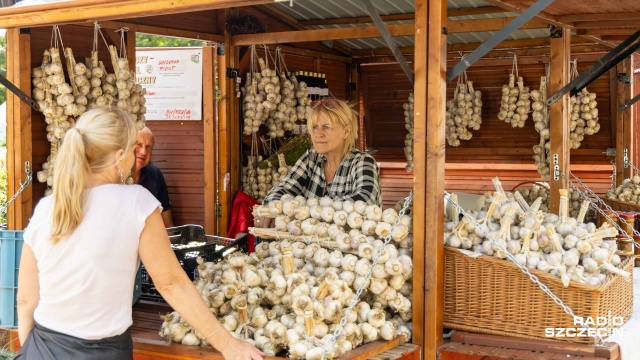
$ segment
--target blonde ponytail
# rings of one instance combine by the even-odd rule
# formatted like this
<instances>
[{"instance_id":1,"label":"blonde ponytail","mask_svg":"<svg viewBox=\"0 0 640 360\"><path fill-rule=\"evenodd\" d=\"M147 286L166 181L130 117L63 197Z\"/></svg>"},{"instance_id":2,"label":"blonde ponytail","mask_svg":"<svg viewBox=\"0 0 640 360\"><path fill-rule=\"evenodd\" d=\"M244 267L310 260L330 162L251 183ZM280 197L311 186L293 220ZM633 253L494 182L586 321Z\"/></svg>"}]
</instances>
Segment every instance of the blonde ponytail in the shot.
<instances>
[{"instance_id":1,"label":"blonde ponytail","mask_svg":"<svg viewBox=\"0 0 640 360\"><path fill-rule=\"evenodd\" d=\"M132 144L136 141L137 133L136 126L127 113L117 109L98 108L82 114L74 127L68 130L56 156L53 178L53 200L52 231L51 240L55 243L65 236L73 232L81 222L83 218L83 209L86 198L86 189L91 185L92 175L106 171L113 167L111 156L122 148L125 154L132 150Z\"/></svg>"}]
</instances>

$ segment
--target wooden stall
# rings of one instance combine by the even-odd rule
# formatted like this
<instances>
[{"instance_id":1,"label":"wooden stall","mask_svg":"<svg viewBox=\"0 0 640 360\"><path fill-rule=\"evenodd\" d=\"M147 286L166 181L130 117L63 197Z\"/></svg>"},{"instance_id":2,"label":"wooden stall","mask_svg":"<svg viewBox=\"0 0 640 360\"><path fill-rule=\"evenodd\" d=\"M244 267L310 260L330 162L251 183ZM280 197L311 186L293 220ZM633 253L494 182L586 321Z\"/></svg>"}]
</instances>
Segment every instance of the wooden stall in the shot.
<instances>
[{"instance_id":1,"label":"wooden stall","mask_svg":"<svg viewBox=\"0 0 640 360\"><path fill-rule=\"evenodd\" d=\"M581 72L634 32L640 19L640 6L633 0L618 1L596 0L588 10L577 0L557 2L525 24L519 39L505 41L468 70L468 77L484 90L486 122L471 140L456 148L445 145L445 102L453 92L446 82L446 70L460 61L459 55L479 47L489 32L497 32L528 6L504 0L474 0L475 7L463 8L441 0L414 0L410 11L382 16L392 36L410 38L413 43L399 49L407 56L415 77L412 85L379 39L376 46L349 46L349 41L380 38L380 33L368 16L357 14L311 19L293 15L269 0L197 0L181 2L158 0L123 0L115 4L107 0L82 0L0 10L0 27L8 28L7 78L28 94L31 90L30 69L39 63L52 25L60 25L64 36L81 52L91 47L93 21L99 21L106 30L129 27L127 46L129 58L133 60L135 32L200 39L226 45L216 54L209 46L203 82L203 117L200 122L147 123L156 133L156 149L152 161L167 174L176 223L203 223L208 233L225 234L242 164L239 105L234 78L227 78L227 70L244 71L248 65L247 45L281 45L290 71L301 69L325 73L332 94L359 102L362 115L360 148L374 150L382 169L382 184L386 207L414 191L413 345L389 358L404 359L436 359L443 341L444 261L443 228L444 190L482 193L490 189L490 178L499 175L509 189L522 181L539 179L530 150L537 137L532 127L513 130L509 124L495 120L500 88L510 70L512 53L519 54L521 75L533 86L550 65L553 92L568 82L569 60L576 58ZM602 131L584 141L581 148L572 152L570 166L566 125L567 96L552 107L551 148L561 155L560 166L565 173L569 168L600 193L610 187L611 159L602 153L608 148L616 148L618 165L623 149L630 149L630 162L639 159L640 149L633 131L639 119L632 109L621 117L615 106L632 98L633 83L617 85L617 74L624 71L638 79L638 57L628 61L588 86L600 96ZM10 93L8 97L9 194L13 194L25 177L25 161L37 172L47 154L43 118ZM137 359L176 358L222 358L217 352L161 344L157 331L159 307L148 304L136 310L137 335L135 349ZM9 229L24 229L45 186L36 184L20 195L9 211ZM411 91L414 95L414 172L405 172L402 146L405 134L401 108ZM252 14L269 26L265 34L232 35L224 28L227 17ZM370 359L398 343L380 343L344 359ZM549 40L548 25L562 26L562 37ZM215 99L214 72L218 71L220 98ZM469 36L448 46L447 41L454 34ZM562 181L551 181L552 195L562 185ZM217 100L219 125L216 131L214 105ZM293 0L294 7L306 1ZM213 132L218 131L218 144Z\"/></svg>"}]
</instances>

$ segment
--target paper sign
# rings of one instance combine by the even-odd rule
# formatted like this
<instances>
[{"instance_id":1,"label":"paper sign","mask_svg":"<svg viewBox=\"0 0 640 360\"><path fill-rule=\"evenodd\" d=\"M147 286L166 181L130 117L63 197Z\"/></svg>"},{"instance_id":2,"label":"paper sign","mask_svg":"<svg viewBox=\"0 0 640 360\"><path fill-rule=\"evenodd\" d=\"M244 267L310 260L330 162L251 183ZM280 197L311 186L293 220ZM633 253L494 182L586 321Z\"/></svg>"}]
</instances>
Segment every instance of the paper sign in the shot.
<instances>
[{"instance_id":1,"label":"paper sign","mask_svg":"<svg viewBox=\"0 0 640 360\"><path fill-rule=\"evenodd\" d=\"M136 50L136 82L146 89L146 120L202 120L202 48L184 49L172 49L168 48L159 50Z\"/></svg>"}]
</instances>

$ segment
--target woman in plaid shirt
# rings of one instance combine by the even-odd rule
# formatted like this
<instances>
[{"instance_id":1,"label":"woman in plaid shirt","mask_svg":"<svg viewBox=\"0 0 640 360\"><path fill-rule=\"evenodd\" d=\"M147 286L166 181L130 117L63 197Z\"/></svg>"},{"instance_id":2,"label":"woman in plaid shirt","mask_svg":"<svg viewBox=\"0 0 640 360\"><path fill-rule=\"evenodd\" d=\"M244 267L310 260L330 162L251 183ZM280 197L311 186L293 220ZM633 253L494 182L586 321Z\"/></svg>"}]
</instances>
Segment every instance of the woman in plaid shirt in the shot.
<instances>
[{"instance_id":1,"label":"woman in plaid shirt","mask_svg":"<svg viewBox=\"0 0 640 360\"><path fill-rule=\"evenodd\" d=\"M307 151L296 163L278 186L271 189L265 198L264 203L280 199L284 194L300 195L306 198L321 197L326 196L335 199L356 201L361 200L369 204L382 205L380 186L379 168L375 160L368 154L361 152L355 148L356 141L358 137L358 114L346 102L336 99L326 99L312 102L310 114L307 125L313 144L313 148ZM255 220L255 227L272 227L273 219L260 217Z\"/></svg>"}]
</instances>

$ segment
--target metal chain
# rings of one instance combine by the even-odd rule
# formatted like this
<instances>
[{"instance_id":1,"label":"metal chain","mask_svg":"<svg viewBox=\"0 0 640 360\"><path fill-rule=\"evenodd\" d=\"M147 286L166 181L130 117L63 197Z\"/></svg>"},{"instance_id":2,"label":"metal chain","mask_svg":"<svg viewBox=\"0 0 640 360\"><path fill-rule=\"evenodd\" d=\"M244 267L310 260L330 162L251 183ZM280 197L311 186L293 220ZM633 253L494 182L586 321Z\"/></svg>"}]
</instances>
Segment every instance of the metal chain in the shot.
<instances>
[{"instance_id":1,"label":"metal chain","mask_svg":"<svg viewBox=\"0 0 640 360\"><path fill-rule=\"evenodd\" d=\"M531 273L528 268L517 261L514 255L510 253L498 242L481 226L476 226L476 229L479 229L491 243L495 246L513 263L520 268L520 270L528 276L533 283L534 283L554 301L558 305L563 308L564 311L574 319L574 324L578 324L587 330L587 334L591 334L589 326L583 322L583 318L576 316L572 309L563 303L561 299L556 296L548 287L540 282L537 276ZM449 196L446 196L447 200L462 214L474 224L478 225L473 217L466 213L464 209ZM603 340L596 330L594 337L602 344ZM445 195L449 195L449 193L445 191Z\"/></svg>"},{"instance_id":2,"label":"metal chain","mask_svg":"<svg viewBox=\"0 0 640 360\"><path fill-rule=\"evenodd\" d=\"M615 211L576 176L569 171L569 173L575 180L578 183L582 186L589 195L577 188L570 179L569 179L561 172L558 173L562 178L566 180L571 187L589 201L596 211L601 215L613 226L614 226L619 233L629 237L630 235L616 222L599 207L597 203L594 204L592 198L603 206L613 214L620 221L625 222L616 211ZM640 232L633 228L632 229L634 236L640 236ZM640 244L632 240L633 245L640 248Z\"/></svg>"},{"instance_id":3,"label":"metal chain","mask_svg":"<svg viewBox=\"0 0 640 360\"><path fill-rule=\"evenodd\" d=\"M611 190L614 190L615 188L616 179L617 175L615 161L613 160L611 161L612 167L611 186Z\"/></svg>"},{"instance_id":4,"label":"metal chain","mask_svg":"<svg viewBox=\"0 0 640 360\"><path fill-rule=\"evenodd\" d=\"M640 169L637 168L633 163L629 162L627 162L628 167L629 166L635 171L636 175L640 174Z\"/></svg>"},{"instance_id":5,"label":"metal chain","mask_svg":"<svg viewBox=\"0 0 640 360\"><path fill-rule=\"evenodd\" d=\"M335 330L331 339L328 344L323 347L322 360L326 360L328 353L335 345L339 336L340 336L346 323L348 317L353 309L357 304L366 286L372 275L374 266L382 255L387 245L391 242L392 238L391 235L394 231L401 218L405 213L414 197L413 190L405 199L401 210L399 211L398 216L392 225L388 235L384 238L384 244L378 250L372 261L372 266L370 266L368 271L364 278L364 280L356 292L343 316Z\"/></svg>"},{"instance_id":6,"label":"metal chain","mask_svg":"<svg viewBox=\"0 0 640 360\"><path fill-rule=\"evenodd\" d=\"M20 182L21 186L20 187L11 198L11 199L8 200L4 206L0 207L0 213L5 214L6 214L8 208L11 204L30 183L32 179L32 171L30 171L27 167L26 171L26 175L27 175L26 179L24 183Z\"/></svg>"}]
</instances>

